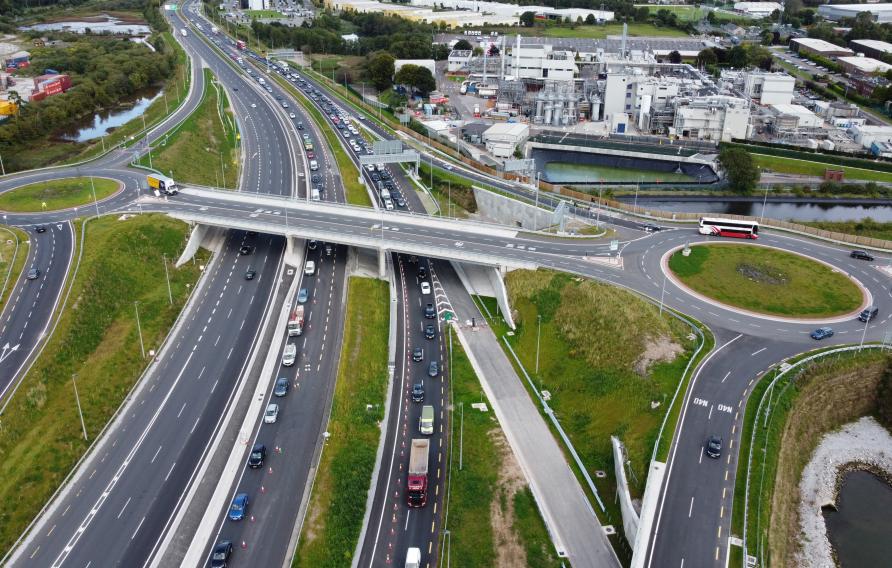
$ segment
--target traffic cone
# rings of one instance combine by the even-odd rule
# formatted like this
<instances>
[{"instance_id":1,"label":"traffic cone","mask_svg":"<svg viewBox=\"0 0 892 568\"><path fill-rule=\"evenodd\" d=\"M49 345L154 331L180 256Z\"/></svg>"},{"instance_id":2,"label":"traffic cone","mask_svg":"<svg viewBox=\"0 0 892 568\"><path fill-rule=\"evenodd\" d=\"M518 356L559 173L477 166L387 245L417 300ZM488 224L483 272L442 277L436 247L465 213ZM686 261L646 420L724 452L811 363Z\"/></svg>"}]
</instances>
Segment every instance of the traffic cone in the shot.
<instances>
[{"instance_id":1,"label":"traffic cone","mask_svg":"<svg viewBox=\"0 0 892 568\"><path fill-rule=\"evenodd\" d=\"M264 494L265 494L265 486L262 485L260 489L261 489L261 493Z\"/></svg>"},{"instance_id":2,"label":"traffic cone","mask_svg":"<svg viewBox=\"0 0 892 568\"><path fill-rule=\"evenodd\" d=\"M250 518L250 522L255 522L255 518L254 515L251 515Z\"/></svg>"},{"instance_id":3,"label":"traffic cone","mask_svg":"<svg viewBox=\"0 0 892 568\"><path fill-rule=\"evenodd\" d=\"M246 541L243 540L241 543L241 547L242 549L246 549L247 547Z\"/></svg>"},{"instance_id":4,"label":"traffic cone","mask_svg":"<svg viewBox=\"0 0 892 568\"><path fill-rule=\"evenodd\" d=\"M273 472L271 465L268 469L268 474L272 474Z\"/></svg>"}]
</instances>

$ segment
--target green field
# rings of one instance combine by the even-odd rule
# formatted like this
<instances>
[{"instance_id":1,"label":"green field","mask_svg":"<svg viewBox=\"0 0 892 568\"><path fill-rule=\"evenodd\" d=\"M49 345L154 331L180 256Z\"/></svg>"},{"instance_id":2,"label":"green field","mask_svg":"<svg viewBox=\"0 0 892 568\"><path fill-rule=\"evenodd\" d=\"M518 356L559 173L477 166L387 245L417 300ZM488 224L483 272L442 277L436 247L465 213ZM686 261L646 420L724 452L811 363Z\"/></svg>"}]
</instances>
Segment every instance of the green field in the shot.
<instances>
[{"instance_id":1,"label":"green field","mask_svg":"<svg viewBox=\"0 0 892 568\"><path fill-rule=\"evenodd\" d=\"M821 221L799 222L802 224L821 229L874 238L892 241L892 222L878 222L868 217L864 219L856 221L850 221L828 222Z\"/></svg>"},{"instance_id":2,"label":"green field","mask_svg":"<svg viewBox=\"0 0 892 568\"><path fill-rule=\"evenodd\" d=\"M174 259L188 234L188 225L161 215L145 215L122 220L113 216L87 220L84 252L70 291L69 302L44 350L5 409L0 436L0 498L14 505L0 509L0 549L6 552L46 502L89 446L84 440L72 390L72 374L77 374L77 386L87 431L91 442L108 422L148 363L141 355L133 302L139 301L140 322L146 350L158 348L185 303L190 287L194 287L208 254L199 250L198 263L188 263L179 269L168 266L174 303L169 303L162 253ZM79 223L79 235L85 224Z\"/></svg>"},{"instance_id":3,"label":"green field","mask_svg":"<svg viewBox=\"0 0 892 568\"><path fill-rule=\"evenodd\" d=\"M682 21L698 21L706 17L709 10L693 5L643 5L635 4L636 7L644 6L648 7L651 14L655 14L661 10L665 9L674 14Z\"/></svg>"},{"instance_id":4,"label":"green field","mask_svg":"<svg viewBox=\"0 0 892 568\"><path fill-rule=\"evenodd\" d=\"M5 226L0 226L0 313L3 309L10 294L15 287L15 283L23 268L27 259L30 245L28 234L18 228Z\"/></svg>"},{"instance_id":5,"label":"green field","mask_svg":"<svg viewBox=\"0 0 892 568\"><path fill-rule=\"evenodd\" d=\"M622 35L623 25L618 24L590 25L577 25L576 27L550 26L495 28L487 27L486 30L495 30L504 34L542 37L603 39L609 36ZM628 23L628 35L635 37L688 37L683 31L674 28L658 27L648 23Z\"/></svg>"},{"instance_id":6,"label":"green field","mask_svg":"<svg viewBox=\"0 0 892 568\"><path fill-rule=\"evenodd\" d=\"M453 330L450 326L452 353L449 371L453 402L451 415L453 445L460 437L462 441L462 468L459 469L458 448L453 446L449 473L448 524L451 557L460 560L460 566L471 568L486 568L497 565L496 559L508 549L513 553L509 557L513 565L537 567L560 566L547 531L522 475L473 369ZM473 409L470 405L487 401L488 412ZM520 562L525 554L526 562Z\"/></svg>"},{"instance_id":7,"label":"green field","mask_svg":"<svg viewBox=\"0 0 892 568\"><path fill-rule=\"evenodd\" d=\"M116 193L121 186L116 180L96 177L92 178L92 185L90 177L78 177L53 180L26 185L0 194L0 210L12 212L34 212L58 210L93 204L95 191L95 199L100 201Z\"/></svg>"},{"instance_id":8,"label":"green field","mask_svg":"<svg viewBox=\"0 0 892 568\"><path fill-rule=\"evenodd\" d=\"M244 10L242 13L250 18L261 18L265 19L284 18L283 14L277 11L273 10Z\"/></svg>"},{"instance_id":9,"label":"green field","mask_svg":"<svg viewBox=\"0 0 892 568\"><path fill-rule=\"evenodd\" d=\"M862 294L857 285L846 276L825 265L801 256L761 246L741 244L710 244L692 246L690 255L685 258L679 250L669 259L669 266L679 280L695 291L725 304L764 314L794 317L820 318L846 314L858 308L862 302Z\"/></svg>"},{"instance_id":10,"label":"green field","mask_svg":"<svg viewBox=\"0 0 892 568\"><path fill-rule=\"evenodd\" d=\"M757 166L765 170L769 170L773 172L822 177L826 169L842 169L845 173L845 180L859 180L892 183L892 173L845 166L841 166L792 158L751 153Z\"/></svg>"},{"instance_id":11,"label":"green field","mask_svg":"<svg viewBox=\"0 0 892 568\"><path fill-rule=\"evenodd\" d=\"M237 126L224 91L214 81L214 77L210 69L204 69L206 87L201 103L190 116L167 136L159 140L151 150L151 156L147 155L140 159L140 164L152 168L181 182L225 188L236 188L239 175L239 155Z\"/></svg>"},{"instance_id":12,"label":"green field","mask_svg":"<svg viewBox=\"0 0 892 568\"><path fill-rule=\"evenodd\" d=\"M387 282L367 278L349 277L345 325L331 414L327 430L331 435L325 446L316 476L307 516L292 564L296 567L341 567L350 564L360 532L379 439L388 379L389 289ZM373 410L366 410L366 404L374 404Z\"/></svg>"}]
</instances>

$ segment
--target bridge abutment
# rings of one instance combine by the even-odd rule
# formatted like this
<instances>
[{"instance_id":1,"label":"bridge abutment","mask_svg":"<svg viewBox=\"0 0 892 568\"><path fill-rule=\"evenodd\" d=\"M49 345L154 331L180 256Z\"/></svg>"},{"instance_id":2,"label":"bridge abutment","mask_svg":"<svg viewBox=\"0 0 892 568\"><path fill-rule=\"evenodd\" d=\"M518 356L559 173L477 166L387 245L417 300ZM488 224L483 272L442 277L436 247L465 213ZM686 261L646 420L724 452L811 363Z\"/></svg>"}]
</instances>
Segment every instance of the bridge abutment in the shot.
<instances>
[{"instance_id":1,"label":"bridge abutment","mask_svg":"<svg viewBox=\"0 0 892 568\"><path fill-rule=\"evenodd\" d=\"M200 223L194 225L185 248L176 263L176 267L180 267L191 259L200 247L208 233L209 226Z\"/></svg>"}]
</instances>

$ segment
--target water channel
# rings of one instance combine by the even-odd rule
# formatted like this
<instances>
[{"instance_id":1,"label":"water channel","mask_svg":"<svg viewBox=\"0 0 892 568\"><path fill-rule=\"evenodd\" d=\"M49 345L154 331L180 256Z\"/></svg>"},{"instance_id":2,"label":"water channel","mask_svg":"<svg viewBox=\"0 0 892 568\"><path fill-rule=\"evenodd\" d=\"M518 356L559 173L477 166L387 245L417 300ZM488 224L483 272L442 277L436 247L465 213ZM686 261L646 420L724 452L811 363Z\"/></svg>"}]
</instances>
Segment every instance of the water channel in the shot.
<instances>
[{"instance_id":1,"label":"water channel","mask_svg":"<svg viewBox=\"0 0 892 568\"><path fill-rule=\"evenodd\" d=\"M824 513L829 538L836 552L839 563L842 568L890 566L892 551L892 486L868 471L856 470L847 473L841 483L836 511L830 510Z\"/></svg>"},{"instance_id":2,"label":"water channel","mask_svg":"<svg viewBox=\"0 0 892 568\"><path fill-rule=\"evenodd\" d=\"M81 142L102 137L131 120L139 118L151 104L155 100L164 93L158 88L144 90L129 100L122 101L121 105L113 109L100 111L80 122L80 123L59 131L55 134L56 138L66 141Z\"/></svg>"},{"instance_id":3,"label":"water channel","mask_svg":"<svg viewBox=\"0 0 892 568\"><path fill-rule=\"evenodd\" d=\"M764 215L762 201L743 202L736 201L654 201L640 199L638 205L653 209L674 212L692 212L718 214L738 214L782 220L803 221L839 221L862 220L868 217L880 222L892 222L892 205L871 204L867 205L845 204L776 203L768 202L764 205ZM621 200L629 204L635 200L633 196L623 196Z\"/></svg>"}]
</instances>

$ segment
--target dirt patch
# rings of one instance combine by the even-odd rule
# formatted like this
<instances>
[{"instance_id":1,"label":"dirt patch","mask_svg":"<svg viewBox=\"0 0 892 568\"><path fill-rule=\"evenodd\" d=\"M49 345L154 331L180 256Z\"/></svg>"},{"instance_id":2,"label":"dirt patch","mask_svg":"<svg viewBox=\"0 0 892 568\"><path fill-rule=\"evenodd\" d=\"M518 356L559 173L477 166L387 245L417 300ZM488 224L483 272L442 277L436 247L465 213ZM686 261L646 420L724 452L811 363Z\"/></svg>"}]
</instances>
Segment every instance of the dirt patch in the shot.
<instances>
[{"instance_id":1,"label":"dirt patch","mask_svg":"<svg viewBox=\"0 0 892 568\"><path fill-rule=\"evenodd\" d=\"M667 336L661 336L647 341L643 352L641 356L635 364L635 371L642 376L646 376L648 370L652 364L660 362L672 362L676 357L684 352L684 348Z\"/></svg>"},{"instance_id":2,"label":"dirt patch","mask_svg":"<svg viewBox=\"0 0 892 568\"><path fill-rule=\"evenodd\" d=\"M489 517L492 524L493 539L496 549L496 566L507 568L527 565L527 554L514 528L514 494L526 487L527 482L502 431L497 428L489 431L489 436L502 458L502 466L499 470L498 489L498 499L494 499L490 505L490 513Z\"/></svg>"},{"instance_id":3,"label":"dirt patch","mask_svg":"<svg viewBox=\"0 0 892 568\"><path fill-rule=\"evenodd\" d=\"M755 265L744 263L739 263L736 268L738 273L752 281L768 285L783 285L788 283L788 276L782 271L776 268L766 265Z\"/></svg>"}]
</instances>

